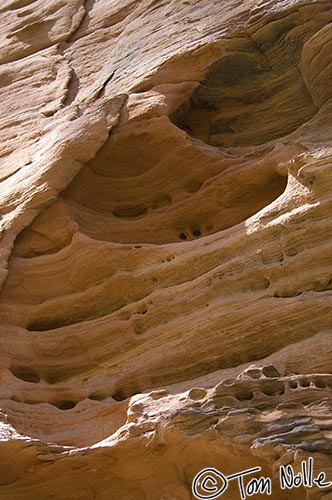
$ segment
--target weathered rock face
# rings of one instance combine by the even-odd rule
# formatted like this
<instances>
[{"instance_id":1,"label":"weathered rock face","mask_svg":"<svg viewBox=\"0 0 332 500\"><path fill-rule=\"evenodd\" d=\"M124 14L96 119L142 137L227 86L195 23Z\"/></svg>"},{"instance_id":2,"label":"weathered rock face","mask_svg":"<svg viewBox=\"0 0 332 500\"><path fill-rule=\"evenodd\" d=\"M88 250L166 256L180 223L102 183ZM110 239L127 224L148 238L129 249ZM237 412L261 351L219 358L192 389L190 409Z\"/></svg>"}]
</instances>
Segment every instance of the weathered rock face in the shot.
<instances>
[{"instance_id":1,"label":"weathered rock face","mask_svg":"<svg viewBox=\"0 0 332 500\"><path fill-rule=\"evenodd\" d=\"M332 480L332 348L331 337L332 313L331 195L332 187L332 2L327 0L228 0L120 0L3 0L0 10L1 35L0 82L2 96L1 133L1 199L0 308L1 388L0 497L4 500L68 500L191 500L193 479L202 468L213 467L227 475L259 466L263 476L274 478L271 499L332 499L332 487L307 486L282 490L278 481L280 466L290 465L298 472L303 461L312 458L314 471ZM241 496L235 480L221 497L233 500Z\"/></svg>"}]
</instances>

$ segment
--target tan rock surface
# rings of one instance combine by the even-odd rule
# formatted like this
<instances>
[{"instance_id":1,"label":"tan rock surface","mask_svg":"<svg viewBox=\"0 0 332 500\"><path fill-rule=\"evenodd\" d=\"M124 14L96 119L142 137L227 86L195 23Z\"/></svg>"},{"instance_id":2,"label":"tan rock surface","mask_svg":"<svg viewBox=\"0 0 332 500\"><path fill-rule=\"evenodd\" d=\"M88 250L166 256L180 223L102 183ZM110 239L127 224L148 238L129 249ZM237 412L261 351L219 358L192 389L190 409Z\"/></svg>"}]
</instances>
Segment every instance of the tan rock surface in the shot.
<instances>
[{"instance_id":1,"label":"tan rock surface","mask_svg":"<svg viewBox=\"0 0 332 500\"><path fill-rule=\"evenodd\" d=\"M332 183L332 1L293 0L156 0L4 0L0 7L1 176L0 329L1 392L0 500L190 500L193 477L204 467L215 467L226 475L260 465L264 476L274 478L271 499L332 499L332 488L279 489L278 468L288 464L300 471L302 461L314 457L314 472L324 471L332 480L332 345L331 341L332 307L331 201ZM222 498L234 500L240 496L233 482Z\"/></svg>"}]
</instances>

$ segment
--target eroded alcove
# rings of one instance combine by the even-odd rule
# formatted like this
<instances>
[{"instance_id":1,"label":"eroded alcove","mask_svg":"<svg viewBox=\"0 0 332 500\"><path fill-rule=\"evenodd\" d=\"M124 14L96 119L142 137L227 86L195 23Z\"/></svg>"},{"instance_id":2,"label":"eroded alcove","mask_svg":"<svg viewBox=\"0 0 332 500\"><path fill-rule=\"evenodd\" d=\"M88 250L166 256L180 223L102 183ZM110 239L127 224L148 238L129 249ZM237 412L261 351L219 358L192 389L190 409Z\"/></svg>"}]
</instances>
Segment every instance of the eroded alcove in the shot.
<instances>
[{"instance_id":1,"label":"eroded alcove","mask_svg":"<svg viewBox=\"0 0 332 500\"><path fill-rule=\"evenodd\" d=\"M299 66L304 44L317 29L317 21L302 15L306 10L290 12L285 15L276 16L263 25L225 41L220 59L210 65L203 80L199 82L189 99L178 108L171 117L172 121L192 136L212 145L222 147L256 146L287 135L314 116L318 109L311 95Z\"/></svg>"}]
</instances>

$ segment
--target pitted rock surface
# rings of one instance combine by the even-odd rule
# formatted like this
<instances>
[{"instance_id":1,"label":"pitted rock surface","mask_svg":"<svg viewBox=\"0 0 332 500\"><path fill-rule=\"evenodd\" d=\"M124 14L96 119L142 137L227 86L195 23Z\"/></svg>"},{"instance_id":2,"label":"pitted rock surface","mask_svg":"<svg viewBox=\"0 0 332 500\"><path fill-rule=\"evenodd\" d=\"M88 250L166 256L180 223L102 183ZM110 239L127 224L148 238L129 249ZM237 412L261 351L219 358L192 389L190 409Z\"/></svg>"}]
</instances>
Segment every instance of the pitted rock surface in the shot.
<instances>
[{"instance_id":1,"label":"pitted rock surface","mask_svg":"<svg viewBox=\"0 0 332 500\"><path fill-rule=\"evenodd\" d=\"M228 474L257 466L275 482L271 500L332 499L332 488L278 488L278 467L289 464L299 471L302 461L314 457L314 469L332 477L332 328L332 127L332 3L328 0L171 0L49 0L4 0L0 8L1 175L0 180L0 421L0 500L190 500L192 479L204 467L214 467ZM232 485L223 498L234 500L239 493Z\"/></svg>"}]
</instances>

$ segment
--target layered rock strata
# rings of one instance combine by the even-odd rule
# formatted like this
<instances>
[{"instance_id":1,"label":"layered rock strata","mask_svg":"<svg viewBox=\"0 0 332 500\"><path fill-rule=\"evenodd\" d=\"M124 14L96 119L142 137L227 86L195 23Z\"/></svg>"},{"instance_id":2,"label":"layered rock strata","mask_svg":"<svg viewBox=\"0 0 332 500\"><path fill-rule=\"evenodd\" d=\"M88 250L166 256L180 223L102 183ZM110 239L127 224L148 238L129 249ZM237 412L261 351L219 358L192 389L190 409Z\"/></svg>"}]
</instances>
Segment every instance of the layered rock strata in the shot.
<instances>
[{"instance_id":1,"label":"layered rock strata","mask_svg":"<svg viewBox=\"0 0 332 500\"><path fill-rule=\"evenodd\" d=\"M0 333L1 392L0 499L186 500L193 498L190 484L203 467L214 467L228 474L257 466L275 482L270 499L332 498L332 488L302 487L282 491L278 485L278 469L289 464L299 471L302 461L314 458L314 469L332 477L331 437L332 345L331 189L332 127L332 3L327 0L162 1L62 0L41 1L5 0L0 8L1 37L0 82L3 106L0 122L1 150ZM234 500L238 494L234 483L222 497Z\"/></svg>"}]
</instances>

